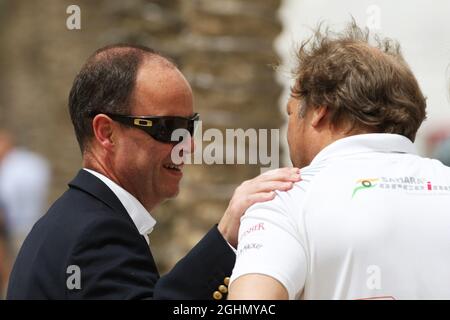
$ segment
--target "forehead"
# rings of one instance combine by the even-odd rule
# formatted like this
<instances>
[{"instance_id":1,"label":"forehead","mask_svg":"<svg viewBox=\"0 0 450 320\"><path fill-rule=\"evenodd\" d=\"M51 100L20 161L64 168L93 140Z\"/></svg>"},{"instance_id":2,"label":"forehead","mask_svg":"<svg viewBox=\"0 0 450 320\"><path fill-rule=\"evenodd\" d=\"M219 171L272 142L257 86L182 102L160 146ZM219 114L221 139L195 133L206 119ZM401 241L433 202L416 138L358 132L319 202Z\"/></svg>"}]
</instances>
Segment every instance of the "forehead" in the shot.
<instances>
[{"instance_id":1,"label":"forehead","mask_svg":"<svg viewBox=\"0 0 450 320\"><path fill-rule=\"evenodd\" d=\"M192 91L186 79L178 69L167 61L156 59L155 60L147 61L140 67L137 73L136 82L133 98L132 109L133 115L167 115L190 116L193 112L193 100Z\"/></svg>"}]
</instances>

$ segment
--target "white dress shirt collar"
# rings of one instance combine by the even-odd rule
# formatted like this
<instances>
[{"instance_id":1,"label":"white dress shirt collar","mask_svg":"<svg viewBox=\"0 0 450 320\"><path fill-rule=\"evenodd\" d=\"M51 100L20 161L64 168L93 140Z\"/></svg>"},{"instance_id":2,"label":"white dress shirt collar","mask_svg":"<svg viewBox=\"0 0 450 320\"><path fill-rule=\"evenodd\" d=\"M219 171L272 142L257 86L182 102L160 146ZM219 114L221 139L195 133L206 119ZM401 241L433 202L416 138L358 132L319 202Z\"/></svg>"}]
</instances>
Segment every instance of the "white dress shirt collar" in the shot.
<instances>
[{"instance_id":1,"label":"white dress shirt collar","mask_svg":"<svg viewBox=\"0 0 450 320\"><path fill-rule=\"evenodd\" d=\"M144 237L148 244L149 240L148 236L152 231L156 223L155 219L151 215L137 199L131 194L116 183L102 174L92 170L84 168L84 169L98 178L110 188L112 192L116 195L126 210L141 235Z\"/></svg>"},{"instance_id":2,"label":"white dress shirt collar","mask_svg":"<svg viewBox=\"0 0 450 320\"><path fill-rule=\"evenodd\" d=\"M346 137L338 140L332 143L320 151L310 164L316 164L331 158L350 155L357 153L372 152L403 153L418 154L413 142L404 136L396 134L376 133L372 133L368 134L363 134Z\"/></svg>"}]
</instances>

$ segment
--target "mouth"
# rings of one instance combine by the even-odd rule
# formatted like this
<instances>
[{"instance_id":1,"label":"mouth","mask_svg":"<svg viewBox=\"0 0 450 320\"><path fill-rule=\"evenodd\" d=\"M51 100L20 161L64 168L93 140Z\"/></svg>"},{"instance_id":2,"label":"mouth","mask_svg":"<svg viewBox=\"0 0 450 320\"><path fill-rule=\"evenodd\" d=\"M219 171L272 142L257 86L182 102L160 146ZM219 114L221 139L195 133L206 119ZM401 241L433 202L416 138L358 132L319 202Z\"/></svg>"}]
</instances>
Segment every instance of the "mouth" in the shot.
<instances>
[{"instance_id":1,"label":"mouth","mask_svg":"<svg viewBox=\"0 0 450 320\"><path fill-rule=\"evenodd\" d=\"M164 164L163 167L168 170L172 172L172 173L176 173L180 174L182 173L182 169L184 164L177 165L173 164L169 163L171 164Z\"/></svg>"}]
</instances>

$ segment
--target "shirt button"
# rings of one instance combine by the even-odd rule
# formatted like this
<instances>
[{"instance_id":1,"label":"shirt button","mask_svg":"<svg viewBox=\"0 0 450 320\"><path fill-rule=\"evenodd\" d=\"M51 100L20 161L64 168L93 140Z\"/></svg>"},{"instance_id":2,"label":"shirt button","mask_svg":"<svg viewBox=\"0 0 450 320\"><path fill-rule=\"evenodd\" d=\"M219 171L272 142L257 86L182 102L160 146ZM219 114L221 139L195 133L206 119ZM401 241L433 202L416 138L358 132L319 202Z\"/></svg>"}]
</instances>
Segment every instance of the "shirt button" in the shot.
<instances>
[{"instance_id":1,"label":"shirt button","mask_svg":"<svg viewBox=\"0 0 450 320\"><path fill-rule=\"evenodd\" d=\"M216 300L221 300L223 296L219 291L215 291L213 294L213 298Z\"/></svg>"},{"instance_id":2,"label":"shirt button","mask_svg":"<svg viewBox=\"0 0 450 320\"><path fill-rule=\"evenodd\" d=\"M224 279L224 283L227 287L228 285L229 287L230 277L227 277L225 278Z\"/></svg>"},{"instance_id":3,"label":"shirt button","mask_svg":"<svg viewBox=\"0 0 450 320\"><path fill-rule=\"evenodd\" d=\"M218 288L218 289L221 293L226 294L228 291L227 287L224 285L220 285Z\"/></svg>"}]
</instances>

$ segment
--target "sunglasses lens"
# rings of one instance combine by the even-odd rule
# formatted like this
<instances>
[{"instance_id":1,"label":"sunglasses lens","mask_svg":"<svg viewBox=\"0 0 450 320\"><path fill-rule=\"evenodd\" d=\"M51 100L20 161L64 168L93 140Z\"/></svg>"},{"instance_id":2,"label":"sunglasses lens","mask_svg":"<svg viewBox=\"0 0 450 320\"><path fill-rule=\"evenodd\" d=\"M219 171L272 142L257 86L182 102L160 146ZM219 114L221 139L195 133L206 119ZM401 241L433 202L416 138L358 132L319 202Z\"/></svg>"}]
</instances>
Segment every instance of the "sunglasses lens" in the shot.
<instances>
[{"instance_id":1,"label":"sunglasses lens","mask_svg":"<svg viewBox=\"0 0 450 320\"><path fill-rule=\"evenodd\" d=\"M194 124L196 120L185 119L179 118L161 118L153 125L151 133L152 137L159 141L168 143L173 142L179 142L187 135L185 134L180 136L178 131L175 135L177 137L181 137L177 140L172 138L175 131L181 129L190 134L190 136L193 136L195 128Z\"/></svg>"}]
</instances>

